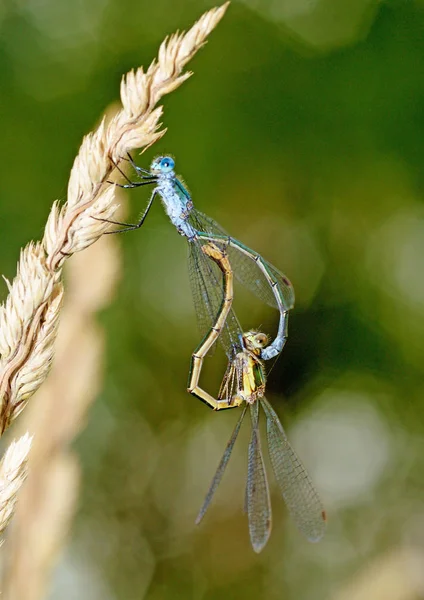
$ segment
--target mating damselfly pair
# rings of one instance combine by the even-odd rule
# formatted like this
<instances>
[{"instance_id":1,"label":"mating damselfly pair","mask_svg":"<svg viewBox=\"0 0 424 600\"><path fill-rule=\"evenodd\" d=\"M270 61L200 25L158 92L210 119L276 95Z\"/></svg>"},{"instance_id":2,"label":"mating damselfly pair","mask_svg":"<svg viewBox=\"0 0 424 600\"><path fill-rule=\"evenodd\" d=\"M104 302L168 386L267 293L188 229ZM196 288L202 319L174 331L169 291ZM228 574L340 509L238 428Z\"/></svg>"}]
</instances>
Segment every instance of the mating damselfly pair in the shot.
<instances>
[{"instance_id":1,"label":"mating damselfly pair","mask_svg":"<svg viewBox=\"0 0 424 600\"><path fill-rule=\"evenodd\" d=\"M231 306L233 295L233 279L231 265L226 253L210 242L202 248L203 252L219 265L224 277L224 298L215 322L207 335L193 354L189 390L200 398L204 397L209 404L217 403L217 408L229 408L245 404L212 481L196 522L200 523L220 482L229 460L247 410L250 409L251 425L251 436L248 451L248 472L245 495L245 507L248 517L250 539L254 550L259 553L267 542L271 531L272 517L269 487L264 462L259 431L259 405L263 409L266 419L268 449L273 471L285 502L296 525L309 540L315 542L320 540L325 530L326 515L319 497L307 472L289 442L277 415L265 396L266 376L262 355L268 344L268 337L259 331L239 332L239 342L234 356L229 361L217 398L213 398L198 386L203 360L211 346L216 342Z\"/></svg>"},{"instance_id":2,"label":"mating damselfly pair","mask_svg":"<svg viewBox=\"0 0 424 600\"><path fill-rule=\"evenodd\" d=\"M287 505L298 527L312 541L318 541L324 532L325 516L321 503L309 477L289 444L278 417L264 396L266 378L263 362L279 355L286 341L288 311L294 306L294 293L290 281L277 269L257 253L226 233L216 222L195 209L188 191L174 172L175 161L170 157L159 157L153 161L149 171L136 166L130 156L130 161L140 177L136 182L129 180L122 187L127 188L154 185L148 204L139 222L135 224L111 222L122 227L116 233L139 229L143 224L156 196L160 196L166 212L179 233L189 241L189 271L196 312L203 339L192 358L188 391L215 409L231 408L246 403L218 469L199 517L203 515L222 476L248 406L251 414L252 434L249 449L246 501L251 541L254 549L260 551L268 539L271 527L271 512L268 488L259 435L259 401L264 410L267 422L267 436L272 466ZM263 334L250 332L245 335L232 307L233 289L233 272L242 283L264 302L278 309L280 314L278 333L270 345ZM198 386L203 359L217 340L221 341L229 361L227 372L217 399Z\"/></svg>"}]
</instances>

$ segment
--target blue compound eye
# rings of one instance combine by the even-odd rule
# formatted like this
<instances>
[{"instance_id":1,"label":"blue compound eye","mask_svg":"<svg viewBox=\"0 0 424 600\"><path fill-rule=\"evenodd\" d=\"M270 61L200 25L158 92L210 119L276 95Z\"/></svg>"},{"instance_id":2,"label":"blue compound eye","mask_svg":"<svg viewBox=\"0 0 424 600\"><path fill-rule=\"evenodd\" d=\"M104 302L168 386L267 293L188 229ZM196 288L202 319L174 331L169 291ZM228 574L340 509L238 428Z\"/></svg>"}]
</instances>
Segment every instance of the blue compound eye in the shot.
<instances>
[{"instance_id":1,"label":"blue compound eye","mask_svg":"<svg viewBox=\"0 0 424 600\"><path fill-rule=\"evenodd\" d=\"M160 162L160 167L162 171L170 171L174 169L175 164L174 160L170 157L164 157Z\"/></svg>"}]
</instances>

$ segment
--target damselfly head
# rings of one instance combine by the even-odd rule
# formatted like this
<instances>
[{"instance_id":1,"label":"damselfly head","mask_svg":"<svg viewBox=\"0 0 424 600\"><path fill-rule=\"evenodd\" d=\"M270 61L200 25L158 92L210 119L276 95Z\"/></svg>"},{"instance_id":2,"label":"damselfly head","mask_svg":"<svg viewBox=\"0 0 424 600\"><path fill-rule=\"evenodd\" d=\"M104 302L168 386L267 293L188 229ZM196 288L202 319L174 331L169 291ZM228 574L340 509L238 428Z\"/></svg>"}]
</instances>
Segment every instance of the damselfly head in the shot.
<instances>
[{"instance_id":1,"label":"damselfly head","mask_svg":"<svg viewBox=\"0 0 424 600\"><path fill-rule=\"evenodd\" d=\"M161 156L154 159L151 165L150 170L152 174L164 174L172 172L175 166L175 162L173 158L169 156Z\"/></svg>"},{"instance_id":2,"label":"damselfly head","mask_svg":"<svg viewBox=\"0 0 424 600\"><path fill-rule=\"evenodd\" d=\"M260 354L260 351L264 348L269 344L269 337L264 333L253 330L243 334L243 341L246 349L256 354Z\"/></svg>"}]
</instances>

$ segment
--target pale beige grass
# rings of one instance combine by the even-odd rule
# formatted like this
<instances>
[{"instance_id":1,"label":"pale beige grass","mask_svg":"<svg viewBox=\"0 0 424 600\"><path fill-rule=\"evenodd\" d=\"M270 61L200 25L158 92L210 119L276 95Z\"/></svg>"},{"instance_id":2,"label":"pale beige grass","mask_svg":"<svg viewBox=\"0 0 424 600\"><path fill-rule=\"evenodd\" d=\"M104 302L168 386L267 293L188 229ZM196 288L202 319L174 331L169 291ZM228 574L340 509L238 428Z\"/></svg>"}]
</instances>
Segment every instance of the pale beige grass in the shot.
<instances>
[{"instance_id":1,"label":"pale beige grass","mask_svg":"<svg viewBox=\"0 0 424 600\"><path fill-rule=\"evenodd\" d=\"M1 532L5 529L13 514L17 498L18 492L27 474L27 467L28 457L33 437L26 433L17 440L19 441L14 441L10 444L3 457L0 464L0 516Z\"/></svg>"},{"instance_id":2,"label":"pale beige grass","mask_svg":"<svg viewBox=\"0 0 424 600\"><path fill-rule=\"evenodd\" d=\"M17 274L9 289L9 296L0 309L0 396L1 400L0 431L4 431L25 405L30 397L46 378L51 363L62 297L61 272L64 261L73 254L91 245L108 229L109 224L95 219L110 219L116 210L114 186L105 184L114 167L129 152L137 148L147 148L165 134L159 123L163 108L156 105L164 95L174 90L190 76L190 72L183 72L185 65L204 44L207 36L224 15L226 4L204 14L187 33L176 33L162 43L157 60L153 61L145 74L141 67L135 72L131 71L123 79L121 85L122 109L106 124L104 119L96 131L85 137L71 171L66 205L62 206L55 202L50 213L42 242L30 243L22 252Z\"/></svg>"},{"instance_id":3,"label":"pale beige grass","mask_svg":"<svg viewBox=\"0 0 424 600\"><path fill-rule=\"evenodd\" d=\"M156 142L165 133L159 122L163 108L157 105L161 98L181 85L192 73L183 71L186 64L205 43L208 36L226 12L227 3L204 14L187 33L174 33L162 43L157 60L153 61L145 73L141 67L124 75L121 85L122 108L108 123L104 119L96 130L85 137L71 171L66 202L62 207L55 201L48 218L43 241L30 243L22 250L15 278L12 283L7 282L10 293L0 309L0 436L8 428L46 378L52 362L63 296L62 269L67 258L93 244L108 228L109 224L96 219L110 219L116 211L115 188L107 183L115 163L119 163L126 153L138 148L144 149ZM10 465L20 457L22 466L15 482L22 482L25 471L25 460L20 443L11 447L17 458L10 461ZM0 486L0 508L8 495L2 496ZM0 514L0 533L4 528L7 519L2 523ZM56 399L60 407L61 397Z\"/></svg>"}]
</instances>

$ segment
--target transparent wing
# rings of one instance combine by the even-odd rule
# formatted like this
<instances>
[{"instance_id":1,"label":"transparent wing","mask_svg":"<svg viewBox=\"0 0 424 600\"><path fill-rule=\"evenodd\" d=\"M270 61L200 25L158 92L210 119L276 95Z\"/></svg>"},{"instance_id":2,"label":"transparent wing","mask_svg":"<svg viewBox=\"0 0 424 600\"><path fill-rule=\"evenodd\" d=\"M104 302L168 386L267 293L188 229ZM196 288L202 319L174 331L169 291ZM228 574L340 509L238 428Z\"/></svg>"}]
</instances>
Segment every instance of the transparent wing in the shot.
<instances>
[{"instance_id":1,"label":"transparent wing","mask_svg":"<svg viewBox=\"0 0 424 600\"><path fill-rule=\"evenodd\" d=\"M267 543L271 532L272 520L270 497L267 479L260 442L259 431L259 409L258 402L250 405L252 428L251 438L248 451L248 473L246 495L250 538L254 551L259 553Z\"/></svg>"},{"instance_id":2,"label":"transparent wing","mask_svg":"<svg viewBox=\"0 0 424 600\"><path fill-rule=\"evenodd\" d=\"M210 329L216 322L224 297L224 278L223 274L215 262L203 254L201 250L202 242L192 241L189 245L189 255L188 262L189 276L198 324L201 334L205 336L209 333ZM228 357L233 358L235 349L239 345L239 337L242 332L241 327L233 310L231 308L219 338Z\"/></svg>"},{"instance_id":3,"label":"transparent wing","mask_svg":"<svg viewBox=\"0 0 424 600\"><path fill-rule=\"evenodd\" d=\"M216 317L219 310L222 298L222 284L219 283L223 276L218 267L210 258L208 263L204 264L203 257L199 255L200 249L194 242L189 244L188 271L198 325L202 335L206 335L212 324L216 321Z\"/></svg>"},{"instance_id":4,"label":"transparent wing","mask_svg":"<svg viewBox=\"0 0 424 600\"><path fill-rule=\"evenodd\" d=\"M244 246L234 238L231 238L233 245L228 246L228 254L236 277L244 286L265 303L275 308L279 308L277 300L273 290L280 296L281 304L285 310L290 310L294 305L294 291L291 283L285 275L267 261L261 257L260 258L266 270L266 275L260 269L255 258L258 255L248 248ZM244 251L248 252L252 258L245 254Z\"/></svg>"},{"instance_id":5,"label":"transparent wing","mask_svg":"<svg viewBox=\"0 0 424 600\"><path fill-rule=\"evenodd\" d=\"M208 507L219 484L229 460L243 420L248 406L246 404L238 420L222 457L212 481L204 502L196 519L196 524L199 524L206 512Z\"/></svg>"},{"instance_id":6,"label":"transparent wing","mask_svg":"<svg viewBox=\"0 0 424 600\"><path fill-rule=\"evenodd\" d=\"M320 499L306 470L291 446L277 415L267 399L262 397L261 401L267 420L267 434L269 453L273 470L284 499L293 519L300 530L310 541L317 542L324 535L326 520L326 515Z\"/></svg>"},{"instance_id":7,"label":"transparent wing","mask_svg":"<svg viewBox=\"0 0 424 600\"><path fill-rule=\"evenodd\" d=\"M229 360L226 371L223 378L218 394L218 399L232 399L233 395L237 390L237 368L234 360Z\"/></svg>"},{"instance_id":8,"label":"transparent wing","mask_svg":"<svg viewBox=\"0 0 424 600\"><path fill-rule=\"evenodd\" d=\"M229 241L227 250L236 278L249 290L267 304L275 308L279 308L275 293L279 295L284 310L289 310L294 307L295 298L292 284L286 276L270 263L261 257L258 253L244 245L236 239L229 236L221 226L205 214L196 211L192 218L194 227L201 231L211 234L216 234L227 237ZM258 261L262 263L265 273L260 268Z\"/></svg>"}]
</instances>

